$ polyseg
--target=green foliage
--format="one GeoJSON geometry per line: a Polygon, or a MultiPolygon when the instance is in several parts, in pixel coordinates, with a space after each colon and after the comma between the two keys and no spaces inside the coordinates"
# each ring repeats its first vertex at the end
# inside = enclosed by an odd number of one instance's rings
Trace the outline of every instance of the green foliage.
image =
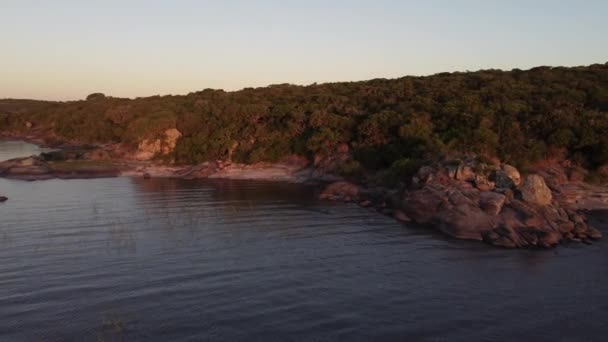
{"type": "Polygon", "coordinates": [[[349,160],[339,165],[337,169],[337,173],[342,176],[348,178],[359,178],[364,174],[364,170],[360,162],[355,160],[349,160]]]}
{"type": "Polygon", "coordinates": [[[553,146],[558,147],[568,147],[575,141],[576,137],[570,129],[566,128],[562,128],[557,130],[550,135],[548,139],[548,143],[553,146]]]}
{"type": "Polygon", "coordinates": [[[401,158],[392,163],[389,169],[381,172],[378,172],[375,179],[375,182],[385,186],[394,186],[401,183],[404,184],[408,184],[411,182],[412,178],[423,164],[423,161],[419,159],[401,158]]]}
{"type": "Polygon", "coordinates": [[[194,163],[230,157],[239,162],[276,161],[294,154],[310,157],[317,155],[329,156],[346,143],[355,157],[353,163],[341,166],[344,174],[363,174],[363,170],[388,175],[400,182],[421,161],[450,152],[474,152],[522,166],[547,156],[548,151],[559,149],[585,166],[595,167],[608,163],[608,64],[597,64],[586,67],[564,68],[539,67],[527,71],[517,70],[506,72],[495,70],[461,73],[446,73],[425,77],[407,77],[391,80],[381,79],[359,82],[316,84],[304,87],[284,84],[232,92],[208,89],[183,96],[156,96],[129,100],[92,93],[86,101],[56,102],[21,100],[0,100],[0,131],[26,131],[25,122],[32,122],[37,130],[52,132],[60,138],[92,143],[118,142],[134,148],[141,140],[161,136],[166,129],[175,127],[182,133],[172,157],[180,163],[194,163]]]}

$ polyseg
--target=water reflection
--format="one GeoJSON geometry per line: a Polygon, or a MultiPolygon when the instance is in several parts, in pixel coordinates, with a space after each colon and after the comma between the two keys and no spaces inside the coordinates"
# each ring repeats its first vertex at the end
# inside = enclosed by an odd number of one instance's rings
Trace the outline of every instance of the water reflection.
{"type": "Polygon", "coordinates": [[[549,251],[510,251],[489,247],[477,242],[457,241],[425,229],[403,226],[389,218],[351,204],[318,202],[312,189],[298,185],[236,181],[196,181],[118,178],[87,180],[53,180],[42,182],[22,182],[0,179],[0,188],[12,198],[0,208],[0,341],[41,340],[207,340],[309,340],[404,340],[439,341],[500,340],[507,335],[515,340],[594,340],[608,333],[608,328],[600,318],[608,314],[608,294],[597,284],[608,283],[608,249],[605,241],[590,246],[572,245],[549,251]]]}
{"type": "Polygon", "coordinates": [[[27,157],[34,155],[38,155],[43,152],[53,151],[53,149],[42,148],[36,145],[21,141],[5,140],[0,140],[0,162],[14,158],[27,157]]]}

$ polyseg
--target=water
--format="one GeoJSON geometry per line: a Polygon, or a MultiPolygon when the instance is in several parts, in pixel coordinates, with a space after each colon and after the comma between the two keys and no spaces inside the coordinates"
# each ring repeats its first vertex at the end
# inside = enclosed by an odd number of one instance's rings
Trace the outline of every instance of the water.
{"type": "Polygon", "coordinates": [[[20,141],[0,141],[0,162],[3,161],[15,158],[23,157],[27,157],[33,155],[37,155],[43,152],[53,151],[52,149],[42,148],[36,145],[20,141]]]}
{"type": "MultiPolygon", "coordinates": [[[[418,341],[604,341],[608,333],[608,290],[608,244],[603,241],[590,246],[573,244],[550,250],[503,250],[477,243],[448,239],[424,229],[402,226],[391,219],[350,204],[332,204],[316,201],[313,189],[297,185],[234,181],[197,181],[116,178],[108,179],[25,182],[0,179],[0,189],[10,200],[0,206],[0,341],[198,341],[202,340],[283,341],[373,340],[418,341]]],[[[597,221],[604,233],[608,233],[607,224],[597,221]]]]}

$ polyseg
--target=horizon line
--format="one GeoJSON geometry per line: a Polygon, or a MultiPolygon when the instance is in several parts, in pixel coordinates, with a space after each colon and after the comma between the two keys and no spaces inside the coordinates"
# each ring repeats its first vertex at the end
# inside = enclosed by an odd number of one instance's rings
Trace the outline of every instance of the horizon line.
{"type": "MultiPolygon", "coordinates": [[[[515,67],[509,70],[498,68],[489,68],[474,70],[464,70],[444,71],[425,74],[411,74],[393,77],[382,77],[354,80],[312,82],[308,84],[302,84],[286,82],[280,83],[272,83],[264,85],[252,87],[244,87],[233,90],[227,90],[220,88],[205,88],[180,94],[169,93],[165,94],[157,94],[142,96],[130,97],[112,96],[101,91],[91,93],[87,95],[96,94],[102,94],[108,98],[127,100],[133,100],[157,97],[187,96],[191,94],[208,90],[215,91],[220,91],[228,93],[234,93],[254,89],[254,90],[268,88],[275,86],[284,86],[307,87],[343,83],[353,83],[368,82],[376,80],[397,80],[405,78],[424,78],[447,74],[467,74],[490,71],[501,72],[509,72],[520,71],[525,72],[540,68],[568,68],[572,69],[579,68],[586,68],[598,65],[608,65],[608,61],[604,62],[599,62],[588,64],[567,66],[565,65],[539,65],[523,69],[515,67]]],[[[64,103],[86,101],[86,97],[82,99],[68,100],[51,100],[31,98],[16,98],[8,97],[6,98],[0,98],[0,101],[32,101],[47,102],[64,103]]]]}

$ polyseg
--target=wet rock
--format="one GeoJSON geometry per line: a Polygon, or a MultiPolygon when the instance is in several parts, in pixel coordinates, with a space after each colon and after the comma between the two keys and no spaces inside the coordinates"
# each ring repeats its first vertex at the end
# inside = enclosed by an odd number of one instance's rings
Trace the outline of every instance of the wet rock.
{"type": "Polygon", "coordinates": [[[526,177],[526,178],[521,190],[523,200],[529,203],[537,204],[542,206],[551,204],[552,198],[551,190],[549,189],[544,180],[544,178],[538,175],[530,175],[526,177]]]}
{"type": "Polygon", "coordinates": [[[393,216],[397,221],[407,223],[413,221],[401,210],[394,210],[393,212],[393,216]]]}
{"type": "Polygon", "coordinates": [[[599,230],[594,227],[588,227],[588,235],[591,239],[596,240],[602,239],[603,235],[599,230]]]}

